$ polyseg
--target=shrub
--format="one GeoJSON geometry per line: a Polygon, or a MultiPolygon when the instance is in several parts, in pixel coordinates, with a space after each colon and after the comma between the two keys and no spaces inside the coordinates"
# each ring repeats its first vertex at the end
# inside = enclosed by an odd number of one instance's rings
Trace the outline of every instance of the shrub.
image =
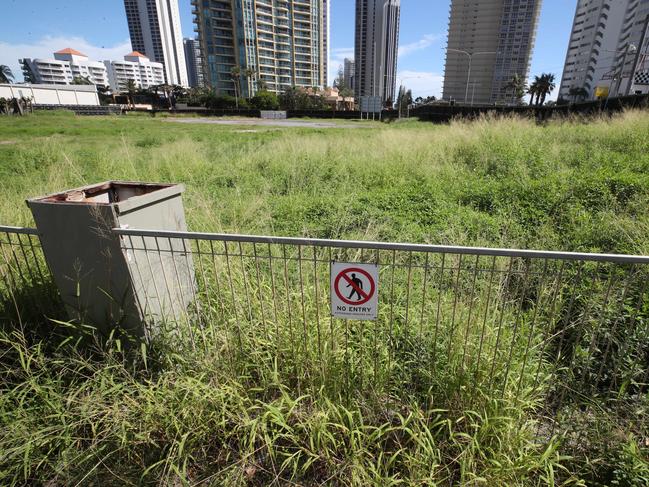
{"type": "Polygon", "coordinates": [[[265,90],[258,92],[250,101],[252,106],[257,109],[262,110],[275,110],[279,109],[280,104],[278,98],[276,94],[265,90]]]}
{"type": "Polygon", "coordinates": [[[234,97],[227,95],[217,95],[211,94],[204,97],[204,104],[206,108],[213,109],[232,109],[236,108],[236,100],[234,97]]]}

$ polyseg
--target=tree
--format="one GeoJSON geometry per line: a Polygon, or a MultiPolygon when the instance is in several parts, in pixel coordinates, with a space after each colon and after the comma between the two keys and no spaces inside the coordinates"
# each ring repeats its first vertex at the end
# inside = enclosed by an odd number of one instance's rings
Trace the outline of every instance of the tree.
{"type": "Polygon", "coordinates": [[[354,95],[354,91],[347,87],[343,87],[343,88],[339,90],[339,95],[344,98],[353,97],[354,95]]]}
{"type": "Polygon", "coordinates": [[[231,69],[230,76],[234,84],[235,98],[236,107],[238,108],[238,99],[240,95],[241,91],[241,83],[240,85],[241,77],[241,69],[239,66],[235,66],[231,69]]]}
{"type": "Polygon", "coordinates": [[[8,84],[14,81],[14,76],[10,68],[6,65],[0,65],[0,83],[3,83],[8,84]]]}
{"type": "Polygon", "coordinates": [[[588,92],[585,88],[581,87],[572,87],[569,91],[569,95],[572,96],[572,102],[575,103],[577,99],[583,100],[589,96],[588,92]]]}
{"type": "Polygon", "coordinates": [[[112,94],[110,93],[110,89],[108,86],[100,85],[96,85],[97,89],[98,97],[102,105],[109,104],[112,100],[112,94]]]}
{"type": "Polygon", "coordinates": [[[336,88],[341,89],[345,87],[345,84],[344,69],[342,65],[339,65],[337,75],[334,81],[333,86],[336,88]]]}
{"type": "Polygon", "coordinates": [[[418,106],[425,105],[429,104],[437,100],[435,96],[429,96],[425,98],[421,97],[417,97],[414,101],[414,105],[418,106]]]}
{"type": "Polygon", "coordinates": [[[517,105],[521,103],[526,91],[527,86],[525,81],[519,74],[515,74],[509,82],[504,87],[508,92],[511,91],[513,97],[516,101],[517,105]]]}
{"type": "Polygon", "coordinates": [[[128,93],[128,97],[129,103],[130,105],[134,105],[133,97],[136,92],[138,88],[134,80],[130,79],[125,83],[121,85],[122,91],[128,93]]]}
{"type": "Polygon", "coordinates": [[[94,85],[94,83],[86,76],[75,76],[70,84],[75,85],[94,85]]]}
{"type": "MultiPolygon", "coordinates": [[[[246,68],[243,72],[243,76],[245,77],[247,81],[249,97],[250,95],[252,90],[251,89],[251,85],[252,85],[251,81],[256,77],[256,73],[253,69],[249,68],[246,68]]],[[[259,86],[257,90],[260,90],[259,86]]]]}
{"type": "Polygon", "coordinates": [[[546,96],[550,94],[554,90],[556,86],[555,79],[555,75],[551,73],[543,73],[540,78],[540,81],[538,89],[539,91],[537,95],[537,104],[542,106],[545,102],[546,96]]]}
{"type": "Polygon", "coordinates": [[[275,110],[279,109],[280,103],[278,98],[276,94],[268,91],[259,91],[251,100],[252,106],[260,110],[275,110]]]}
{"type": "Polygon", "coordinates": [[[397,107],[399,111],[399,115],[407,111],[408,107],[413,103],[412,92],[411,90],[406,90],[405,86],[401,86],[398,93],[397,102],[397,107]]]}
{"type": "Polygon", "coordinates": [[[295,87],[287,87],[284,92],[280,94],[279,99],[280,105],[283,110],[297,110],[298,89],[295,87]]]}
{"type": "Polygon", "coordinates": [[[527,90],[527,94],[530,94],[530,100],[529,104],[531,107],[534,103],[534,96],[538,96],[539,92],[540,80],[539,76],[535,76],[534,80],[530,85],[527,90]]]}
{"type": "Polygon", "coordinates": [[[220,109],[231,109],[237,107],[237,102],[235,98],[231,96],[227,95],[215,95],[213,92],[203,98],[203,102],[206,108],[219,110],[220,109]]]}

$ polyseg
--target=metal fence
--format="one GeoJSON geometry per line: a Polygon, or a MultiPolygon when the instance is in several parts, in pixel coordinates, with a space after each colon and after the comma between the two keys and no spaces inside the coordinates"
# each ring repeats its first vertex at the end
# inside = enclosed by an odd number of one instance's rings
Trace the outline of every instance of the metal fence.
{"type": "Polygon", "coordinates": [[[10,322],[22,324],[23,321],[52,312],[56,309],[60,309],[60,304],[55,290],[52,284],[51,276],[44,259],[38,233],[35,229],[9,226],[0,226],[0,324],[4,322],[10,322]]]}
{"type": "MultiPolygon", "coordinates": [[[[138,302],[153,337],[165,328],[178,347],[203,348],[229,371],[254,383],[261,375],[301,390],[319,391],[336,397],[372,394],[378,398],[406,395],[442,409],[466,408],[488,398],[503,398],[510,404],[535,403],[540,416],[551,418],[598,398],[600,404],[624,405],[647,394],[649,379],[649,302],[648,297],[649,257],[367,242],[115,229],[130,266],[133,286],[144,290],[138,302]],[[379,265],[379,304],[377,321],[352,321],[332,317],[329,300],[332,262],[369,263],[379,265]]],[[[0,226],[0,308],[2,319],[20,322],[25,312],[55,309],[56,297],[35,230],[0,226]]]]}
{"type": "MultiPolygon", "coordinates": [[[[131,255],[132,276],[144,289],[152,277],[147,269],[159,268],[171,288],[175,283],[189,290],[178,304],[185,318],[171,323],[152,318],[152,327],[172,326],[179,334],[184,333],[195,346],[207,346],[239,375],[276,374],[301,389],[323,390],[335,394],[374,394],[378,397],[400,394],[429,399],[444,409],[490,396],[521,402],[541,397],[543,413],[553,417],[567,405],[597,397],[632,399],[646,391],[649,378],[649,304],[646,286],[649,275],[649,257],[365,242],[118,229],[124,251],[131,255]],[[331,262],[370,263],[379,265],[379,305],[377,321],[365,322],[332,318],[329,301],[331,262]],[[191,256],[196,275],[186,286],[187,272],[177,272],[163,254],[176,252],[176,258],[191,256]]],[[[166,289],[157,289],[149,299],[164,303],[166,289]]]]}

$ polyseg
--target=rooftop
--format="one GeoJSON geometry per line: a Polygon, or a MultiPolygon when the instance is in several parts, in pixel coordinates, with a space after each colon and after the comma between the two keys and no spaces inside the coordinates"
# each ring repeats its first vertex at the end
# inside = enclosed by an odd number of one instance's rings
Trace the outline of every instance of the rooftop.
{"type": "Polygon", "coordinates": [[[54,54],[67,54],[81,56],[87,57],[86,55],[74,49],[70,48],[65,48],[63,49],[55,52],[54,54]]]}
{"type": "Polygon", "coordinates": [[[126,57],[139,57],[148,58],[145,55],[137,51],[133,51],[125,56],[126,57]]]}

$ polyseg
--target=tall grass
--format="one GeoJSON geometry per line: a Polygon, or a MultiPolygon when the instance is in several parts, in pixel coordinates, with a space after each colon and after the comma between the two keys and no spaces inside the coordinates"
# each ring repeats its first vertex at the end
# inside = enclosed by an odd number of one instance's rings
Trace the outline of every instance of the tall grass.
{"type": "MultiPolygon", "coordinates": [[[[18,321],[9,306],[2,308],[0,345],[0,483],[63,485],[521,485],[645,485],[649,476],[645,425],[631,430],[628,425],[646,413],[647,400],[634,401],[635,409],[610,420],[611,403],[565,410],[575,436],[555,436],[540,413],[552,376],[539,355],[520,356],[534,331],[523,326],[518,337],[505,330],[501,338],[511,353],[489,354],[489,361],[475,361],[481,343],[471,329],[466,302],[460,299],[458,322],[442,321],[437,335],[403,319],[403,287],[396,291],[394,336],[372,335],[370,328],[348,328],[336,322],[323,342],[313,326],[291,330],[287,310],[280,308],[278,321],[244,320],[242,329],[223,321],[223,305],[207,285],[202,291],[204,321],[210,324],[201,347],[175,328],[159,333],[150,345],[134,345],[119,333],[101,338],[87,327],[32,315],[25,296],[18,321]],[[497,394],[474,377],[502,377],[506,366],[520,381],[505,382],[497,394]],[[363,344],[372,343],[373,355],[365,354],[363,344]],[[445,351],[467,349],[467,357],[445,351]],[[538,369],[542,384],[533,388],[538,369]]],[[[86,119],[57,113],[0,121],[0,150],[0,223],[31,225],[24,198],[109,178],[185,182],[185,202],[190,229],[199,230],[478,245],[646,253],[649,150],[649,114],[631,112],[614,119],[553,123],[543,127],[520,119],[483,120],[439,126],[409,122],[364,129],[266,129],[244,134],[231,127],[188,125],[140,117],[86,119]]],[[[499,328],[494,315],[485,320],[485,349],[493,353],[499,328]]],[[[441,295],[442,315],[451,316],[455,296],[441,295]]],[[[306,314],[313,323],[313,302],[306,302],[306,314]]],[[[64,318],[54,310],[47,317],[64,318]]]]}

